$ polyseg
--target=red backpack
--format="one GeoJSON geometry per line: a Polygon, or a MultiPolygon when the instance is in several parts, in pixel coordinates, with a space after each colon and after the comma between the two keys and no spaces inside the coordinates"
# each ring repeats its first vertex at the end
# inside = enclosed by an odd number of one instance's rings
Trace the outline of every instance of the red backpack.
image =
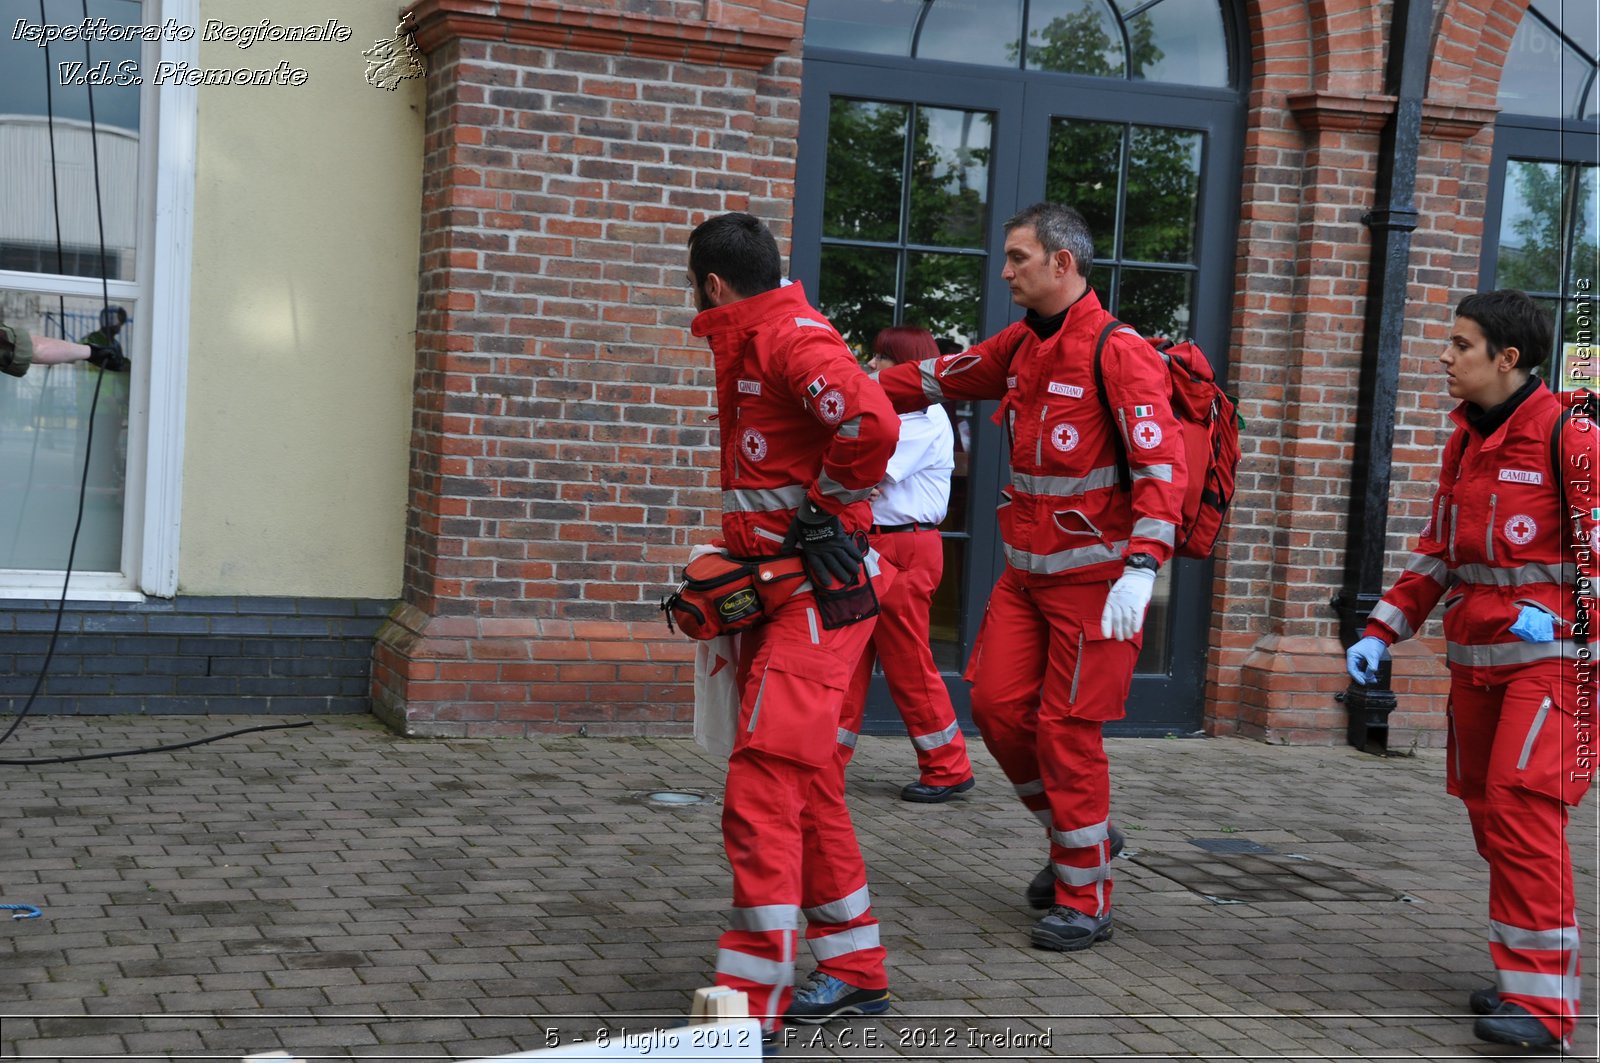
{"type": "MultiPolygon", "coordinates": [[[[1181,523],[1175,542],[1176,555],[1204,559],[1211,554],[1224,523],[1226,511],[1235,491],[1237,467],[1241,457],[1240,432],[1243,424],[1234,401],[1217,386],[1214,370],[1202,350],[1191,342],[1147,341],[1164,359],[1172,380],[1171,408],[1183,431],[1188,473],[1181,523]]],[[[1099,334],[1094,353],[1094,375],[1101,403],[1110,411],[1101,362],[1102,349],[1112,333],[1120,329],[1134,330],[1111,317],[1099,334]]],[[[1131,478],[1124,441],[1113,432],[1119,483],[1123,490],[1131,490],[1131,478]]]]}

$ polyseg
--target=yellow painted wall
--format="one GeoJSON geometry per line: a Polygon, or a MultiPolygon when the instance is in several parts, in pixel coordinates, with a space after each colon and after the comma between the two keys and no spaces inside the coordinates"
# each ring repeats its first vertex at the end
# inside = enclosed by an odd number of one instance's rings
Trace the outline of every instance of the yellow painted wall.
{"type": "Polygon", "coordinates": [[[180,593],[381,598],[398,596],[401,586],[414,358],[424,92],[419,78],[388,92],[365,83],[362,51],[395,31],[397,5],[391,0],[274,0],[202,0],[200,20],[258,27],[266,11],[277,25],[320,24],[333,17],[353,31],[348,42],[201,42],[200,66],[270,68],[282,61],[308,72],[304,85],[199,87],[191,317],[179,581],[180,593]]]}

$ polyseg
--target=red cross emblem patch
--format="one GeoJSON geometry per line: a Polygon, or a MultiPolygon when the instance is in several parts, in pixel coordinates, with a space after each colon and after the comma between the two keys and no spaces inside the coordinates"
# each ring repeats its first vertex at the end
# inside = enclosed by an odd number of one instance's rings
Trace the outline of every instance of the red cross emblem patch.
{"type": "Polygon", "coordinates": [[[1135,425],[1130,434],[1135,444],[1144,449],[1150,449],[1156,447],[1162,442],[1163,436],[1160,426],[1152,420],[1144,420],[1135,425]]]}
{"type": "Polygon", "coordinates": [[[1519,514],[1508,519],[1503,527],[1506,538],[1511,542],[1520,545],[1526,544],[1534,539],[1537,533],[1537,524],[1531,517],[1519,514]]]}
{"type": "Polygon", "coordinates": [[[1053,428],[1051,434],[1051,443],[1057,449],[1063,452],[1069,452],[1076,448],[1080,439],[1079,433],[1072,424],[1060,424],[1053,428]]]}
{"type": "Polygon", "coordinates": [[[819,416],[830,425],[837,424],[843,419],[846,409],[846,402],[840,391],[836,389],[823,394],[817,401],[817,408],[819,416]]]}
{"type": "Polygon", "coordinates": [[[768,451],[767,439],[755,428],[746,428],[743,432],[741,438],[741,450],[748,459],[753,462],[759,462],[764,459],[768,451]]]}

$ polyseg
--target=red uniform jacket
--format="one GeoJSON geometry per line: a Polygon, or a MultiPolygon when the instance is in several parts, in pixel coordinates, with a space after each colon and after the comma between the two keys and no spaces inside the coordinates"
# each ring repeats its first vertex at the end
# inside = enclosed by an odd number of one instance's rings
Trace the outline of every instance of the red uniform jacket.
{"type": "Polygon", "coordinates": [[[740,557],[775,555],[802,500],[809,495],[822,509],[838,515],[847,532],[871,526],[871,508],[865,501],[880,481],[898,440],[899,420],[880,388],[867,376],[833,326],[807,302],[798,283],[699,313],[690,326],[695,336],[707,337],[714,356],[721,442],[722,528],[727,550],[740,557]]]}
{"type": "Polygon", "coordinates": [[[1126,555],[1146,552],[1164,563],[1172,554],[1186,483],[1182,434],[1170,406],[1170,374],[1154,348],[1128,329],[1110,336],[1101,356],[1111,415],[1098,396],[1093,371],[1094,344],[1108,317],[1092,289],[1071,306],[1058,333],[1043,342],[1023,323],[1016,323],[966,352],[890,367],[878,379],[898,411],[908,411],[951,399],[1000,399],[998,419],[1010,438],[1012,480],[999,505],[999,525],[1009,565],[1028,573],[1061,576],[1064,582],[1086,582],[1119,576],[1126,555]],[[1113,432],[1122,436],[1132,476],[1132,492],[1119,489],[1113,432]]]}
{"type": "Polygon", "coordinates": [[[1541,386],[1522,402],[1504,424],[1485,439],[1469,428],[1461,406],[1449,415],[1458,427],[1449,444],[1431,512],[1404,572],[1370,615],[1365,633],[1391,643],[1415,634],[1443,595],[1447,659],[1453,669],[1468,671],[1469,681],[1491,682],[1507,669],[1545,660],[1575,659],[1587,632],[1574,639],[1575,585],[1580,566],[1592,577],[1597,498],[1595,478],[1596,439],[1594,422],[1574,417],[1565,428],[1563,442],[1566,470],[1553,467],[1550,436],[1563,405],[1559,398],[1541,386]],[[1546,610],[1555,618],[1553,643],[1526,642],[1510,631],[1525,604],[1546,610]],[[1560,479],[1565,479],[1569,514],[1561,514],[1560,479]]]}

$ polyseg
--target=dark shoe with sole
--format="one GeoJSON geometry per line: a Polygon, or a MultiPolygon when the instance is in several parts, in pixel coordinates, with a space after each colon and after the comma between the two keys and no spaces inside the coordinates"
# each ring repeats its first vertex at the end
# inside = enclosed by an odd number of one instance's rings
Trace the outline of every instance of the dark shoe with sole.
{"type": "Polygon", "coordinates": [[[1502,1002],[1496,987],[1490,986],[1473,991],[1469,997],[1469,1006],[1472,1013],[1476,1015],[1489,1015],[1496,1011],[1500,1006],[1502,1002]]]}
{"type": "Polygon", "coordinates": [[[1108,914],[1098,918],[1066,906],[1055,906],[1050,913],[1038,921],[1031,930],[1030,939],[1034,946],[1054,951],[1071,952],[1087,949],[1097,942],[1111,939],[1113,935],[1112,917],[1108,914]]]}
{"type": "MultiPolygon", "coordinates": [[[[1026,891],[1026,899],[1031,908],[1038,910],[1050,908],[1055,904],[1055,877],[1053,866],[1047,863],[1043,870],[1032,879],[1026,891]]],[[[1108,825],[1108,835],[1110,843],[1110,855],[1113,860],[1124,850],[1126,837],[1113,825],[1108,825]]]]}
{"type": "Polygon", "coordinates": [[[901,791],[900,796],[903,801],[918,803],[941,803],[961,799],[964,794],[975,787],[975,777],[969,776],[966,780],[946,786],[936,786],[917,781],[906,785],[901,791]]]}
{"type": "Polygon", "coordinates": [[[834,977],[818,971],[812,974],[805,985],[797,988],[784,1015],[785,1022],[818,1025],[845,1016],[882,1014],[888,1010],[891,997],[888,989],[859,989],[834,977]]]}
{"type": "Polygon", "coordinates": [[[1514,1003],[1502,1002],[1494,1012],[1480,1017],[1474,1023],[1474,1033],[1480,1040],[1531,1049],[1552,1049],[1564,1046],[1565,1042],[1524,1008],[1514,1003]]]}

